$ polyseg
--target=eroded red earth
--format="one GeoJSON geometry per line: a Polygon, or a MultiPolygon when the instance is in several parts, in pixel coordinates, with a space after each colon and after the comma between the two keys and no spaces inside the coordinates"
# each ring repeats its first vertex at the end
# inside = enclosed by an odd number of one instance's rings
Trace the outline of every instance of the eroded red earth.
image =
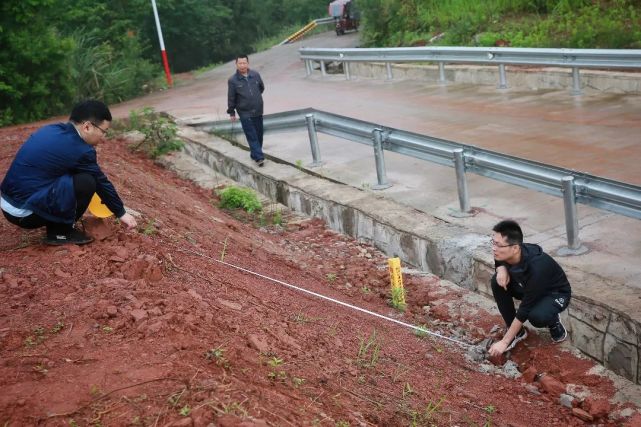
{"type": "MultiPolygon", "coordinates": [[[[448,335],[456,328],[467,342],[479,342],[500,319],[486,313],[470,313],[459,303],[455,314],[444,302],[460,300],[465,290],[445,290],[436,276],[405,276],[408,306],[404,314],[389,306],[389,277],[384,256],[373,248],[327,230],[321,220],[287,217],[284,226],[254,227],[218,209],[216,196],[127,149],[127,141],[113,140],[99,147],[99,161],[127,204],[141,215],[139,231],[126,231],[111,219],[99,220],[86,216],[85,223],[97,241],[87,246],[48,247],[41,243],[42,231],[22,231],[0,220],[0,425],[281,426],[455,426],[561,426],[586,424],[579,416],[592,417],[600,425],[638,425],[639,417],[616,418],[622,407],[607,403],[616,390],[607,378],[586,373],[594,364],[549,344],[545,338],[531,337],[511,355],[525,376],[517,379],[479,372],[479,364],[467,360],[461,347],[432,338],[420,337],[401,326],[308,295],[222,263],[218,260],[372,311],[448,335]],[[574,399],[575,410],[560,405],[554,380],[590,393],[589,399],[574,399]]],[[[0,171],[3,175],[20,144],[36,127],[25,126],[0,129],[0,171]]]]}

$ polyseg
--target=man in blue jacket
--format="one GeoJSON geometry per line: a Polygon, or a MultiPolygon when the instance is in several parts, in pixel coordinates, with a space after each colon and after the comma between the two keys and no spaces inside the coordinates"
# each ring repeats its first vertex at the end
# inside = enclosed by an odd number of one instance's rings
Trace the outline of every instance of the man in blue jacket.
{"type": "Polygon", "coordinates": [[[491,281],[492,292],[498,308],[508,328],[503,338],[491,346],[489,353],[495,356],[513,348],[519,342],[527,338],[527,330],[522,326],[527,319],[536,328],[548,327],[552,340],[557,343],[566,339],[567,331],[561,322],[559,314],[569,306],[571,295],[571,287],[563,270],[558,263],[542,250],[539,245],[523,243],[523,236],[521,228],[514,220],[504,220],[495,225],[491,242],[495,263],[496,272],[491,281]],[[517,310],[513,298],[522,300],[517,310]]]}
{"type": "Polygon", "coordinates": [[[236,111],[240,117],[241,124],[250,148],[250,156],[260,168],[264,163],[264,155],[262,150],[263,142],[263,101],[262,94],[265,88],[263,82],[259,73],[249,69],[249,63],[247,55],[239,55],[236,59],[236,66],[237,70],[234,75],[229,78],[228,83],[228,107],[227,111],[233,123],[236,119],[236,111]]]}
{"type": "Polygon", "coordinates": [[[74,224],[85,212],[94,193],[98,194],[107,207],[129,228],[137,227],[136,220],[127,212],[115,188],[99,167],[94,146],[103,141],[111,123],[112,117],[108,107],[100,101],[90,100],[78,104],[73,109],[68,122],[44,126],[31,135],[18,151],[0,187],[0,208],[8,221],[22,228],[29,229],[46,227],[45,243],[53,245],[90,243],[93,239],[82,231],[75,229],[74,224]]]}

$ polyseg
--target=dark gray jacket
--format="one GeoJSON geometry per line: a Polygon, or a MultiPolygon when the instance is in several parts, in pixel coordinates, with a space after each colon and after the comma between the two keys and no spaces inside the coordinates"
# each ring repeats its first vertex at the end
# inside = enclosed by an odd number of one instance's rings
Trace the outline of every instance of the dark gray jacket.
{"type": "Polygon", "coordinates": [[[235,115],[235,110],[242,117],[255,117],[263,115],[263,103],[262,94],[264,90],[264,84],[259,73],[250,69],[246,78],[237,71],[228,81],[228,106],[227,113],[231,116],[235,115]]]}

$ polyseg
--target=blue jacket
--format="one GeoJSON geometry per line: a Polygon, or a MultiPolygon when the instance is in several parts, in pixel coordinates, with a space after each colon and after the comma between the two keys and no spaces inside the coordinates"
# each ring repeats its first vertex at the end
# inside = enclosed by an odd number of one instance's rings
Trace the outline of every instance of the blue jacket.
{"type": "Polygon", "coordinates": [[[262,94],[265,88],[263,82],[259,73],[250,69],[246,78],[238,71],[228,79],[228,106],[227,113],[234,116],[236,110],[241,118],[263,116],[263,101],[262,94]]]}
{"type": "Polygon", "coordinates": [[[97,164],[97,156],[94,147],[85,142],[71,123],[59,123],[42,127],[29,137],[18,151],[0,187],[3,198],[17,208],[30,210],[49,221],[67,223],[73,223],[76,215],[76,201],[73,184],[73,175],[79,173],[87,173],[95,177],[97,193],[108,208],[118,217],[125,214],[124,206],[114,187],[97,164]]]}

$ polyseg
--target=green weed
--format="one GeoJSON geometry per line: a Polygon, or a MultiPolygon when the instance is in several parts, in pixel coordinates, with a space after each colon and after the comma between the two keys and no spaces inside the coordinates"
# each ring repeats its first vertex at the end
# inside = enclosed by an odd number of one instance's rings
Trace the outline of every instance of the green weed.
{"type": "Polygon", "coordinates": [[[252,189],[230,186],[220,191],[220,207],[227,209],[236,209],[240,208],[250,213],[256,212],[262,210],[262,206],[255,193],[252,189]]]}
{"type": "Polygon", "coordinates": [[[357,363],[359,367],[371,368],[376,366],[378,362],[380,354],[381,344],[376,335],[376,330],[374,329],[368,339],[361,338],[357,357],[357,363]]]}
{"type": "Polygon", "coordinates": [[[280,209],[277,209],[272,215],[272,224],[277,225],[282,225],[283,223],[282,213],[280,209]]]}
{"type": "Polygon", "coordinates": [[[155,220],[151,218],[140,230],[141,233],[146,236],[150,236],[156,234],[157,230],[155,226],[155,220]]]}
{"type": "Polygon", "coordinates": [[[243,407],[243,403],[235,402],[230,402],[232,403],[222,405],[222,409],[223,413],[242,417],[246,417],[249,415],[248,414],[247,410],[243,407]]]}
{"type": "Polygon", "coordinates": [[[206,360],[214,360],[217,365],[222,367],[228,370],[230,363],[224,356],[224,350],[220,345],[219,347],[213,348],[209,350],[205,353],[206,360]]]}
{"type": "Polygon", "coordinates": [[[391,300],[390,302],[391,306],[400,311],[403,312],[406,310],[406,304],[404,301],[405,294],[404,293],[404,289],[400,287],[393,287],[391,293],[391,300]]]}
{"type": "Polygon", "coordinates": [[[442,397],[436,402],[430,401],[425,407],[422,411],[418,411],[414,410],[410,411],[411,422],[409,426],[416,427],[430,424],[434,420],[434,416],[440,409],[446,397],[442,397]]]}
{"type": "Polygon", "coordinates": [[[58,321],[51,329],[50,332],[53,334],[55,334],[61,331],[64,327],[65,326],[63,322],[62,321],[58,321]]]}
{"type": "Polygon", "coordinates": [[[190,415],[191,411],[191,407],[188,405],[184,405],[179,411],[179,413],[180,415],[185,417],[190,415]]]}
{"type": "Polygon", "coordinates": [[[326,276],[327,280],[331,283],[332,283],[336,280],[337,276],[335,273],[327,273],[326,276]]]}
{"type": "Polygon", "coordinates": [[[424,338],[429,335],[428,330],[428,325],[426,324],[421,324],[417,327],[421,329],[414,329],[414,335],[420,338],[424,338]]]}

